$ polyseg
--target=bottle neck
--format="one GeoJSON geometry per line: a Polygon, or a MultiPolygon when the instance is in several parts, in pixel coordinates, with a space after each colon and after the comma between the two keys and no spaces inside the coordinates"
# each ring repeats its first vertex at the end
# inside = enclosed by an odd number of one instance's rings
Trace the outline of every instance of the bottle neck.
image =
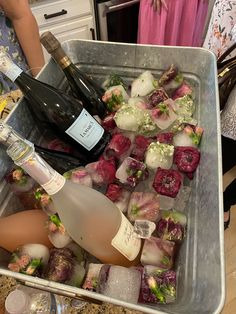
{"type": "Polygon", "coordinates": [[[31,176],[35,181],[39,183],[48,194],[51,195],[55,194],[64,186],[66,179],[61,175],[57,172],[48,164],[34,151],[34,147],[29,145],[27,141],[21,141],[19,140],[14,143],[8,147],[7,151],[8,155],[12,158],[16,165],[20,166],[23,170],[31,176]]]}
{"type": "Polygon", "coordinates": [[[7,55],[3,57],[1,55],[0,64],[0,71],[6,75],[12,82],[16,82],[15,81],[20,75],[23,71],[23,70],[19,68],[16,64],[14,64],[10,58],[7,55]]]}
{"type": "Polygon", "coordinates": [[[53,58],[59,65],[63,70],[71,65],[72,63],[70,59],[65,53],[61,46],[59,47],[53,51],[52,50],[51,54],[53,58]]]}
{"type": "Polygon", "coordinates": [[[69,67],[72,63],[68,56],[64,56],[63,58],[58,61],[58,63],[63,70],[69,67]]]}
{"type": "Polygon", "coordinates": [[[23,141],[28,142],[29,145],[33,145],[31,143],[24,139],[15,131],[14,131],[12,127],[8,125],[3,122],[1,122],[0,125],[0,143],[8,147],[15,142],[19,140],[25,140],[23,141]]]}

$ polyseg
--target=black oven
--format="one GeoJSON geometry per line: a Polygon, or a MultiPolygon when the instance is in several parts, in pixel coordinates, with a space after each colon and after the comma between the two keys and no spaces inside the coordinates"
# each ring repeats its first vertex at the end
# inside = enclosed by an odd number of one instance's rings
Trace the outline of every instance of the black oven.
{"type": "Polygon", "coordinates": [[[108,1],[104,0],[94,0],[95,12],[97,31],[97,36],[98,40],[118,42],[133,43],[137,43],[138,22],[139,6],[139,0],[112,0],[108,1]]]}

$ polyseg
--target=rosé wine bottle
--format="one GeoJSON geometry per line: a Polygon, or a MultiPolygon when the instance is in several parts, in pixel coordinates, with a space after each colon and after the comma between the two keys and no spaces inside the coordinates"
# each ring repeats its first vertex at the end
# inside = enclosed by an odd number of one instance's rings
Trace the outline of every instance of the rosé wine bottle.
{"type": "Polygon", "coordinates": [[[137,264],[139,260],[142,242],[139,238],[135,236],[134,229],[132,225],[119,209],[103,194],[87,186],[76,184],[67,180],[47,164],[34,150],[34,146],[30,142],[20,139],[8,146],[7,153],[14,162],[35,179],[51,197],[62,222],[71,238],[87,251],[98,259],[103,263],[127,266],[137,264]]]}

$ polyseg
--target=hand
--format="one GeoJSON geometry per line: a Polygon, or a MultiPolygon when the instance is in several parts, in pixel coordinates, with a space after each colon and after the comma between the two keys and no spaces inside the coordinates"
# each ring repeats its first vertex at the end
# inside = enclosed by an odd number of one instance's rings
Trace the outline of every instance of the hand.
{"type": "Polygon", "coordinates": [[[151,0],[151,7],[152,5],[155,12],[156,10],[159,14],[161,10],[161,7],[163,7],[167,10],[168,8],[166,2],[166,0],[151,0]]]}

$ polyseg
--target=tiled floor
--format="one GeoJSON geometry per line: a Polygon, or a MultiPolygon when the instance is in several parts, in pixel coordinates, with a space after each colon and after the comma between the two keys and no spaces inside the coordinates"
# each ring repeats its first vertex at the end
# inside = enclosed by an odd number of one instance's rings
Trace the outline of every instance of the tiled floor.
{"type": "MultiPolygon", "coordinates": [[[[223,309],[222,314],[232,314],[236,313],[236,206],[231,208],[231,220],[230,227],[225,232],[225,254],[226,276],[226,294],[225,305],[223,309]]],[[[236,176],[236,167],[231,172],[227,173],[224,177],[224,187],[236,176]]]]}

